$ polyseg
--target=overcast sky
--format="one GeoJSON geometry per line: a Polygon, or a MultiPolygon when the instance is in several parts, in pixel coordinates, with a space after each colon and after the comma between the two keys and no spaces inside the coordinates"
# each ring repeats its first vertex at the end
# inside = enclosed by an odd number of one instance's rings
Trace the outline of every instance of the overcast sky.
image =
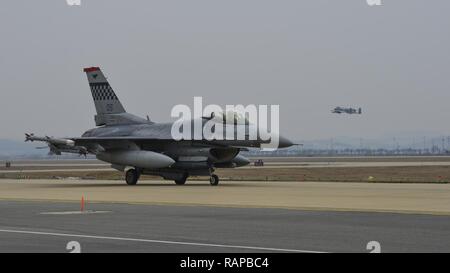
{"type": "Polygon", "coordinates": [[[128,112],[144,116],[148,114],[153,121],[169,121],[171,108],[178,103],[193,105],[193,96],[203,96],[205,103],[225,104],[280,104],[281,132],[293,139],[328,138],[332,136],[373,137],[400,134],[433,134],[450,135],[450,15],[450,0],[383,0],[383,6],[371,7],[363,0],[126,0],[82,0],[82,7],[69,7],[64,0],[5,0],[0,5],[0,138],[22,139],[24,132],[62,136],[77,136],[94,125],[94,105],[82,67],[100,65],[128,112]],[[363,116],[334,115],[329,111],[336,106],[362,106],[363,116]]]}

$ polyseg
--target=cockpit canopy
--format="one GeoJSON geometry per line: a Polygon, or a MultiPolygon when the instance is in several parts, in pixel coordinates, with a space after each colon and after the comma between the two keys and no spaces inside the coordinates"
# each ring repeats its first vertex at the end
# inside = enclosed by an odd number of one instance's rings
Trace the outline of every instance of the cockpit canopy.
{"type": "Polygon", "coordinates": [[[231,111],[229,111],[224,113],[222,112],[212,112],[211,115],[210,119],[211,119],[218,123],[228,124],[243,125],[248,125],[252,124],[250,122],[244,113],[242,113],[231,111]]]}

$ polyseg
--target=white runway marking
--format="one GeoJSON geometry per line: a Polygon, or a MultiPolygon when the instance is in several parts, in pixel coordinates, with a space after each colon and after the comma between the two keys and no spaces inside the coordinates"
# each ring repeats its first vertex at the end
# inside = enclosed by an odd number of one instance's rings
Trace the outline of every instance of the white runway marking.
{"type": "Polygon", "coordinates": [[[87,210],[85,211],[70,211],[52,212],[42,212],[39,214],[46,215],[74,215],[79,214],[77,215],[84,214],[96,214],[107,213],[111,213],[111,211],[93,211],[87,210]]]}
{"type": "Polygon", "coordinates": [[[88,238],[95,239],[108,240],[125,241],[129,241],[149,243],[172,244],[179,245],[202,246],[208,247],[229,248],[243,249],[254,250],[280,252],[286,252],[309,253],[326,253],[324,252],[307,250],[275,248],[265,247],[248,246],[234,245],[213,244],[203,243],[187,242],[175,241],[157,240],[145,239],[131,238],[121,237],[99,236],[92,235],[74,234],[62,233],[42,232],[36,231],[16,230],[0,229],[0,232],[9,233],[27,234],[40,235],[50,236],[69,237],[88,238]]]}

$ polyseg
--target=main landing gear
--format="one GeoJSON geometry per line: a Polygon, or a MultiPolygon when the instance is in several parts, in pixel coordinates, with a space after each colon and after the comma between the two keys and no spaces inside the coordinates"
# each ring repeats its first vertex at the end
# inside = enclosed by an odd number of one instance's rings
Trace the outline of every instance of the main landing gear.
{"type": "Polygon", "coordinates": [[[219,177],[217,175],[213,174],[210,177],[210,185],[215,186],[217,186],[219,183],[219,177]]]}
{"type": "Polygon", "coordinates": [[[182,177],[174,180],[177,185],[183,185],[185,184],[188,177],[188,174],[184,174],[182,177]]]}
{"type": "MultiPolygon", "coordinates": [[[[139,179],[141,174],[141,170],[138,168],[130,168],[132,169],[128,169],[125,173],[125,180],[128,185],[136,185],[139,179]]],[[[190,174],[186,173],[179,177],[173,181],[178,185],[184,185],[186,182],[189,175],[190,174]]],[[[210,185],[215,186],[219,185],[219,178],[218,176],[214,174],[210,174],[210,185]]]]}
{"type": "Polygon", "coordinates": [[[128,169],[130,170],[126,171],[125,176],[126,183],[129,185],[136,185],[140,176],[140,172],[136,169],[128,169]]]}
{"type": "MultiPolygon", "coordinates": [[[[219,177],[217,175],[213,174],[210,177],[210,185],[215,186],[217,186],[219,183],[219,177]]],[[[174,180],[177,185],[183,185],[185,184],[187,179],[189,175],[187,174],[186,174],[181,177],[182,178],[176,179],[174,180]]]]}

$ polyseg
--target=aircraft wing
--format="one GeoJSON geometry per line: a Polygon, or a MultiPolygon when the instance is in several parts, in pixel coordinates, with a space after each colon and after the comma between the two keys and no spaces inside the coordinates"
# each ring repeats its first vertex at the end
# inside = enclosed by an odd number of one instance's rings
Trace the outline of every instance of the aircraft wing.
{"type": "Polygon", "coordinates": [[[86,146],[84,145],[97,144],[119,143],[122,142],[133,142],[142,144],[149,143],[155,143],[172,142],[177,141],[172,139],[153,138],[145,137],[123,136],[118,136],[116,137],[91,137],[69,138],[74,141],[75,145],[86,146]]]}
{"type": "MultiPolygon", "coordinates": [[[[161,148],[161,145],[173,143],[178,141],[173,139],[157,138],[134,136],[118,136],[116,137],[91,137],[69,138],[74,142],[76,146],[82,146],[87,148],[89,152],[96,153],[105,150],[113,149],[128,148],[127,146],[131,143],[138,145],[142,145],[146,146],[150,149],[153,147],[157,148],[161,148]]],[[[223,145],[205,140],[179,140],[182,141],[188,141],[191,145],[199,147],[217,147],[221,148],[230,147],[244,149],[244,147],[235,147],[232,145],[223,145]]]]}

